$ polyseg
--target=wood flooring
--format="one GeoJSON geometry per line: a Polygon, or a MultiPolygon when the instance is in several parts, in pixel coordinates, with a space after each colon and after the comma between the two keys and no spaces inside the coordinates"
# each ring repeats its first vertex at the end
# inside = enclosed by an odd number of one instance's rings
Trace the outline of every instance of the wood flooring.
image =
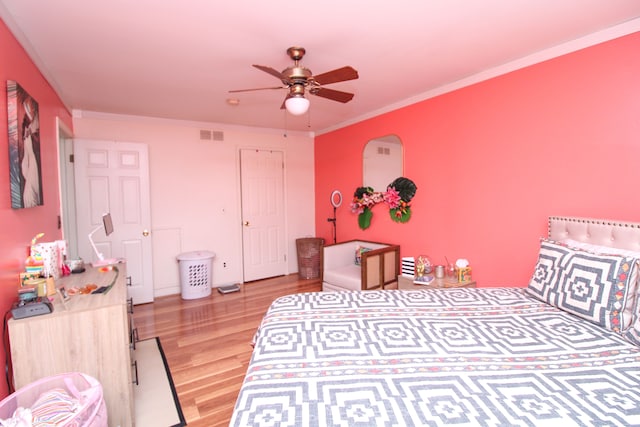
{"type": "Polygon", "coordinates": [[[228,426],[236,399],[247,369],[252,350],[251,343],[257,328],[272,301],[276,298],[288,294],[321,290],[321,282],[317,280],[298,280],[298,274],[241,284],[241,291],[224,295],[214,290],[209,297],[192,300],[183,300],[179,294],[157,298],[153,303],[134,306],[134,321],[140,340],[159,336],[168,362],[187,424],[191,427],[228,426]]]}

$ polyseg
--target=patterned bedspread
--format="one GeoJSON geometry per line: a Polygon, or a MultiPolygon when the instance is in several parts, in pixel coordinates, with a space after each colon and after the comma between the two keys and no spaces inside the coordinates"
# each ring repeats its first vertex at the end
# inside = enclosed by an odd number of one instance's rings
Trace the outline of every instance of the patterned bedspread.
{"type": "Polygon", "coordinates": [[[477,426],[543,426],[640,425],[640,348],[628,343],[615,334],[527,296],[522,289],[491,288],[296,294],[277,299],[267,313],[257,334],[254,352],[231,422],[232,426],[420,426],[451,424],[477,426]]]}

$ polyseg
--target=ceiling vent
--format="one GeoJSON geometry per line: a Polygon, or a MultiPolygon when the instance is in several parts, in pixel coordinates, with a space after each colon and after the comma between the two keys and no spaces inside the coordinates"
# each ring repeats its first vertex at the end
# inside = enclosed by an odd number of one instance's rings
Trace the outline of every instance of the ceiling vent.
{"type": "Polygon", "coordinates": [[[204,130],[200,130],[200,139],[203,140],[224,141],[224,133],[221,131],[204,130]]]}

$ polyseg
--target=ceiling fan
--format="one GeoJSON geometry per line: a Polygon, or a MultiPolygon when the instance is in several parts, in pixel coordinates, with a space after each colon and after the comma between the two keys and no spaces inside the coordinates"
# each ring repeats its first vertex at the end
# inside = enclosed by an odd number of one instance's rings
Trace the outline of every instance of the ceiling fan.
{"type": "Polygon", "coordinates": [[[356,79],[360,76],[354,68],[347,66],[314,76],[308,68],[301,66],[299,62],[307,52],[301,47],[289,47],[287,51],[288,56],[294,61],[294,65],[287,68],[280,72],[270,67],[255,64],[252,66],[281,80],[283,86],[236,90],[228,91],[232,93],[276,89],[289,89],[281,108],[286,108],[292,115],[300,115],[305,113],[309,106],[309,100],[304,97],[305,92],[331,100],[344,103],[349,102],[355,94],[326,88],[323,85],[356,79]]]}

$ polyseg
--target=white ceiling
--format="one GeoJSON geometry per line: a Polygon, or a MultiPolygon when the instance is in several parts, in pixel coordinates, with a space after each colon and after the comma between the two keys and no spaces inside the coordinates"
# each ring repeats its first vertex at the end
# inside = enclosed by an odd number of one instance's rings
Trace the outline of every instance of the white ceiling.
{"type": "Polygon", "coordinates": [[[0,14],[69,108],[77,111],[123,114],[258,127],[323,132],[476,81],[585,46],[640,30],[640,0],[326,0],[319,2],[296,2],[280,0],[54,0],[0,0],[0,14]],[[349,64],[359,71],[360,79],[326,86],[330,88],[355,93],[353,101],[343,104],[310,95],[310,114],[299,117],[287,115],[280,108],[287,91],[283,89],[233,94],[241,103],[237,106],[226,105],[230,89],[279,86],[279,80],[250,66],[255,63],[281,70],[292,64],[285,51],[290,46],[303,46],[307,52],[302,64],[318,74],[349,64]]]}

